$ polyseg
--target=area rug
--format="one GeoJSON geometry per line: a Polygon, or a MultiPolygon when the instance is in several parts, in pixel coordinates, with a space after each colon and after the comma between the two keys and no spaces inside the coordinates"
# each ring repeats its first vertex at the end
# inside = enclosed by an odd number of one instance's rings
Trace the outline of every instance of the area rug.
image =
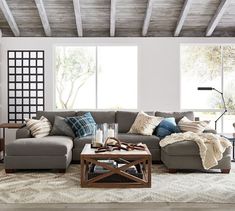
{"type": "Polygon", "coordinates": [[[65,174],[56,173],[45,171],[25,171],[12,174],[5,174],[3,167],[0,167],[0,203],[93,203],[124,202],[176,202],[225,203],[235,203],[235,171],[234,168],[230,174],[225,174],[209,172],[182,172],[174,174],[169,174],[163,165],[154,165],[152,171],[152,188],[120,189],[106,189],[84,188],[80,188],[80,166],[75,164],[70,166],[65,174]]]}

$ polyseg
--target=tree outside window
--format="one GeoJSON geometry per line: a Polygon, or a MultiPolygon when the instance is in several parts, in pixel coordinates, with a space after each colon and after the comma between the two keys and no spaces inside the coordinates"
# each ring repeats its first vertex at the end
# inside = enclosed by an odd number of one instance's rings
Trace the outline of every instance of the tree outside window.
{"type": "MultiPolygon", "coordinates": [[[[88,104],[87,98],[95,92],[94,87],[90,82],[94,78],[96,69],[95,58],[95,47],[56,47],[56,108],[61,109],[72,109],[76,108],[76,104],[79,105],[79,101],[81,102],[85,100],[88,104]],[[82,91],[82,87],[88,86],[87,93],[87,97],[83,96],[85,95],[82,91]]],[[[91,106],[87,105],[88,109],[91,106]]]]}
{"type": "Polygon", "coordinates": [[[55,58],[55,68],[56,100],[56,108],[59,109],[137,109],[137,46],[86,46],[82,47],[78,46],[57,46],[55,50],[56,55],[55,58]]]}

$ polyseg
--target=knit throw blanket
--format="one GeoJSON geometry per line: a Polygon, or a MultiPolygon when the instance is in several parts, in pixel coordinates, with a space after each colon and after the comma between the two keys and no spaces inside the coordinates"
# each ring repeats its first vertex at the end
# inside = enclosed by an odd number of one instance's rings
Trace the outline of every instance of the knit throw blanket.
{"type": "Polygon", "coordinates": [[[223,154],[226,149],[230,147],[232,147],[231,142],[225,138],[215,134],[209,133],[200,133],[186,132],[184,133],[175,133],[165,137],[165,138],[160,141],[160,146],[163,147],[168,146],[166,145],[173,144],[178,142],[187,141],[192,141],[196,142],[199,148],[199,151],[202,162],[204,169],[209,169],[217,165],[219,160],[223,159],[223,154]]]}

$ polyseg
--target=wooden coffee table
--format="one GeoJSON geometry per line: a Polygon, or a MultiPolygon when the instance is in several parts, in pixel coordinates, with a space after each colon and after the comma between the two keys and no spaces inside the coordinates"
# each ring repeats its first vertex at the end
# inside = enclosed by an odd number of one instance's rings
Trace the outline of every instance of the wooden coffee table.
{"type": "Polygon", "coordinates": [[[144,151],[135,150],[131,151],[115,151],[109,152],[95,153],[95,149],[91,148],[91,144],[86,144],[81,154],[81,187],[106,188],[144,188],[151,187],[151,170],[152,158],[150,153],[146,145],[144,151]],[[98,174],[91,178],[90,176],[92,173],[91,168],[96,165],[102,167],[107,171],[104,173],[98,174]],[[110,166],[106,163],[102,162],[104,160],[112,160],[121,165],[117,167],[110,166]],[[131,173],[126,170],[135,165],[139,171],[137,175],[131,173]],[[115,181],[112,181],[112,177],[117,179],[115,181]]]}

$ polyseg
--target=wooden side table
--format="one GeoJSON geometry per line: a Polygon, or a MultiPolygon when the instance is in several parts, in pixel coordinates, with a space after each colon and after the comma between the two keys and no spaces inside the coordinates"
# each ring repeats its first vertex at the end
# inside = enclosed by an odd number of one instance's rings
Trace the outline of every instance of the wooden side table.
{"type": "Polygon", "coordinates": [[[0,138],[1,143],[0,148],[0,152],[3,151],[3,155],[2,160],[4,159],[5,153],[5,129],[16,129],[20,128],[25,124],[21,123],[3,123],[1,124],[0,125],[0,130],[2,127],[3,131],[3,135],[2,138],[0,138]]]}

